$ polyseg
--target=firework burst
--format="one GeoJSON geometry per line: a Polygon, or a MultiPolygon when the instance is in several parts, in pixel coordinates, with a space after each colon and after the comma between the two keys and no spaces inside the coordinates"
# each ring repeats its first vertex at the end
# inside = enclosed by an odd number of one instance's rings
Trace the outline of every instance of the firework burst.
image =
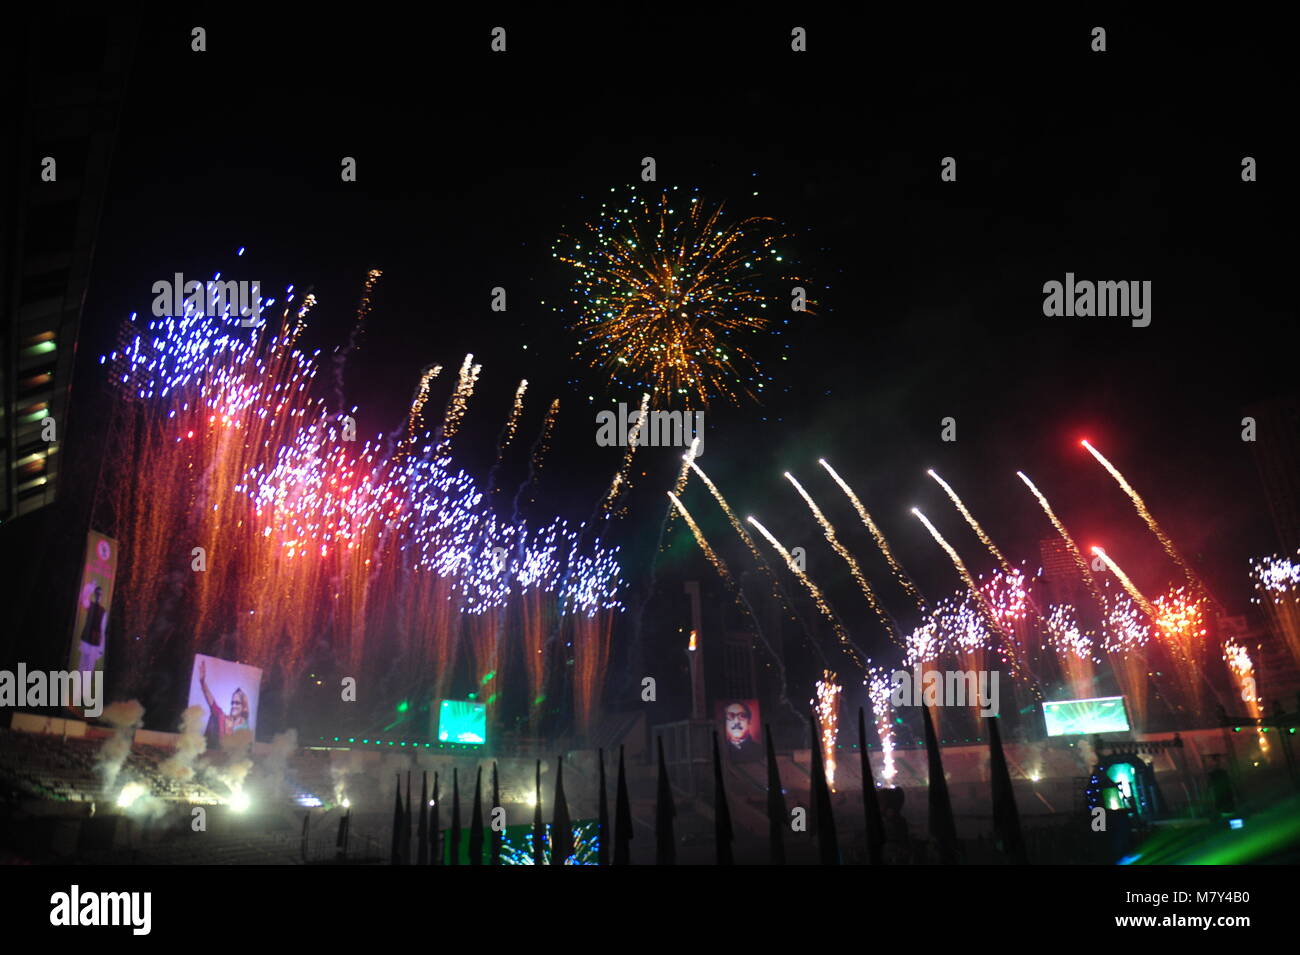
{"type": "Polygon", "coordinates": [[[1036,666],[1041,662],[1038,644],[1034,641],[1035,623],[1045,632],[1046,623],[1036,608],[1030,583],[1020,568],[1013,568],[1010,572],[1002,571],[995,572],[982,584],[981,591],[1004,635],[1012,646],[1015,658],[1019,661],[1035,695],[1040,697],[1042,681],[1036,666]]]}
{"type": "MultiPolygon", "coordinates": [[[[890,704],[892,682],[889,672],[882,667],[872,664],[864,680],[864,684],[867,688],[877,732],[882,748],[882,778],[887,785],[891,784],[897,773],[894,761],[894,741],[892,717],[892,708],[890,704]]],[[[864,785],[870,783],[864,779],[864,785]]]]}
{"type": "Polygon", "coordinates": [[[1083,630],[1077,622],[1075,609],[1071,604],[1050,606],[1047,618],[1047,641],[1055,651],[1070,692],[1075,699],[1091,697],[1095,663],[1093,635],[1083,630]]]}
{"type": "Polygon", "coordinates": [[[1150,679],[1146,655],[1146,647],[1150,639],[1150,627],[1143,612],[1127,593],[1111,589],[1108,584],[1104,597],[1105,609],[1103,639],[1103,647],[1121,691],[1129,702],[1135,731],[1145,727],[1147,719],[1150,679]]]}
{"type": "MultiPolygon", "coordinates": [[[[1251,716],[1256,719],[1262,717],[1263,713],[1257,690],[1254,672],[1254,664],[1246,647],[1228,638],[1222,646],[1223,658],[1228,668],[1240,697],[1245,704],[1251,716]]],[[[1262,753],[1267,753],[1269,748],[1267,738],[1261,730],[1257,735],[1259,746],[1262,753]]]]}
{"type": "Polygon", "coordinates": [[[1004,657],[1015,675],[1020,675],[1020,666],[1014,650],[1014,639],[1006,633],[1001,621],[965,565],[958,553],[919,509],[912,508],[911,513],[920,520],[943,550],[947,553],[958,573],[967,586],[967,590],[980,614],[998,635],[1006,638],[1003,645],[1004,657]]]}
{"type": "Polygon", "coordinates": [[[778,318],[793,286],[803,284],[791,272],[786,235],[772,218],[753,217],[727,222],[721,205],[711,205],[696,195],[683,196],[674,188],[644,197],[633,187],[622,200],[614,198],[602,205],[600,217],[575,234],[561,236],[553,249],[554,257],[577,270],[572,299],[580,314],[570,325],[578,339],[577,357],[608,374],[610,383],[651,391],[656,407],[681,405],[706,407],[717,398],[738,405],[743,397],[754,401],[772,377],[764,373],[755,352],[764,336],[781,333],[785,323],[778,318]]]}
{"type": "MultiPolygon", "coordinates": [[[[339,664],[375,677],[402,660],[405,681],[435,681],[433,699],[440,697],[463,649],[486,683],[496,671],[508,623],[522,617],[530,692],[540,696],[547,668],[542,642],[557,618],[571,631],[578,674],[572,682],[579,723],[589,725],[609,656],[610,620],[619,609],[620,572],[615,552],[597,540],[588,545],[559,518],[540,528],[496,515],[476,481],[452,466],[449,440],[465,415],[481,368],[467,356],[441,426],[432,431],[421,422],[438,366],[423,372],[403,428],[372,441],[355,440],[355,422],[311,393],[321,363],[296,345],[313,298],[296,305],[289,291],[278,327],[240,328],[230,316],[207,316],[195,311],[126,323],[120,348],[102,359],[121,400],[115,402],[115,455],[100,486],[114,533],[124,541],[122,620],[131,640],[124,641],[123,672],[145,674],[159,653],[179,642],[206,653],[217,640],[241,661],[275,670],[286,683],[298,675],[313,649],[328,641],[339,664]],[[206,566],[191,565],[191,548],[205,556],[206,566]]],[[[533,479],[557,410],[553,404],[534,454],[533,479]]],[[[523,393],[522,383],[503,438],[511,436],[523,393]]]]}
{"type": "MultiPolygon", "coordinates": [[[[1274,632],[1281,635],[1296,663],[1300,666],[1300,560],[1273,555],[1251,562],[1251,577],[1257,596],[1252,600],[1265,608],[1274,632]]],[[[1300,551],[1295,557],[1300,559],[1300,551]]]]}

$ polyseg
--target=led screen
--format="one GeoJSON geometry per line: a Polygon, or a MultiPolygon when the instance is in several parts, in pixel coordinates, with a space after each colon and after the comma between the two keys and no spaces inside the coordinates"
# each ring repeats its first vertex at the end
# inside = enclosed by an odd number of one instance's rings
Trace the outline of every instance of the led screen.
{"type": "Polygon", "coordinates": [[[1048,702],[1042,703],[1048,736],[1082,735],[1109,732],[1122,732],[1130,729],[1125,709],[1123,696],[1091,699],[1048,702]]]}
{"type": "Polygon", "coordinates": [[[459,700],[442,700],[440,704],[438,734],[439,741],[466,744],[482,744],[486,742],[486,704],[459,700]]]}

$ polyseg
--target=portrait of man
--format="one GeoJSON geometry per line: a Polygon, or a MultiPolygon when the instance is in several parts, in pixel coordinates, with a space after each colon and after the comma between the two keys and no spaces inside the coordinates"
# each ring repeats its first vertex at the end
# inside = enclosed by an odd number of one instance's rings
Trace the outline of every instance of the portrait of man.
{"type": "Polygon", "coordinates": [[[742,761],[763,759],[763,747],[759,738],[758,704],[756,700],[728,700],[718,708],[723,727],[722,738],[725,742],[724,751],[729,759],[742,761]]]}
{"type": "Polygon", "coordinates": [[[92,530],[88,535],[74,619],[69,656],[69,668],[85,672],[101,671],[107,665],[106,656],[116,563],[117,542],[92,530]]]}
{"type": "Polygon", "coordinates": [[[86,609],[84,624],[79,637],[80,648],[80,662],[79,669],[85,671],[94,671],[104,654],[107,617],[107,611],[101,602],[103,595],[103,589],[97,582],[93,587],[89,603],[86,609]]]}

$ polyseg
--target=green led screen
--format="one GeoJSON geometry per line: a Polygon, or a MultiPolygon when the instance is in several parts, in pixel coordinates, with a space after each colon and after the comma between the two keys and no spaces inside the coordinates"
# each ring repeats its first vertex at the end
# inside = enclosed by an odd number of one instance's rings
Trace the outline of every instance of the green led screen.
{"type": "Polygon", "coordinates": [[[1130,728],[1125,709],[1123,696],[1102,698],[1049,702],[1042,702],[1047,732],[1049,737],[1126,731],[1130,728]]]}
{"type": "Polygon", "coordinates": [[[442,700],[439,709],[438,740],[444,742],[467,744],[484,744],[486,740],[486,704],[468,701],[452,700],[442,700]]]}

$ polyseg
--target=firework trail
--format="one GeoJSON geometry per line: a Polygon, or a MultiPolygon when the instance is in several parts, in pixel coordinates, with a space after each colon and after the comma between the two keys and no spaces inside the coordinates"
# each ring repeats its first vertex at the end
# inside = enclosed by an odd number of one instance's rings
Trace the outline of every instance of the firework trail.
{"type": "MultiPolygon", "coordinates": [[[[639,640],[641,623],[646,608],[655,591],[657,579],[657,566],[659,558],[665,547],[665,538],[677,510],[673,505],[672,497],[680,498],[689,476],[690,465],[698,455],[702,436],[696,434],[682,459],[682,465],[670,496],[670,502],[659,525],[657,540],[650,559],[647,586],[643,588],[641,601],[633,618],[637,629],[635,639],[639,640]]],[[[741,588],[736,588],[738,593],[761,635],[757,617],[753,612],[741,588]]],[[[782,702],[785,702],[784,675],[782,675],[782,702]]],[[[696,531],[696,541],[703,541],[702,536],[696,531]]],[[[778,668],[783,665],[778,660],[778,668]]]]}
{"type": "Polygon", "coordinates": [[[1017,474],[1033,494],[1062,539],[1075,562],[1083,581],[1099,607],[1103,606],[1103,602],[1090,568],[1078,546],[1063,524],[1057,516],[1046,498],[1024,472],[1017,470],[1017,474]]]}
{"type": "Polygon", "coordinates": [[[726,516],[731,525],[748,549],[755,561],[771,582],[771,593],[781,604],[791,621],[798,622],[803,630],[808,643],[825,663],[825,658],[820,645],[814,637],[802,617],[796,613],[792,601],[783,584],[720,491],[707,475],[692,459],[689,463],[690,469],[702,480],[726,516]]]}
{"type": "Polygon", "coordinates": [[[431,383],[443,370],[441,364],[432,364],[422,369],[410,404],[404,431],[400,429],[394,431],[387,435],[389,451],[396,447],[407,448],[415,441],[421,425],[424,406],[427,402],[431,383]]]}
{"type": "MultiPolygon", "coordinates": [[[[823,751],[827,784],[834,792],[834,776],[836,764],[835,754],[837,742],[840,695],[842,687],[836,683],[836,674],[828,669],[823,671],[823,678],[816,682],[816,698],[809,703],[814,707],[823,751]]],[[[864,785],[870,784],[868,780],[864,780],[864,785]]]]}
{"type": "Polygon", "coordinates": [[[649,393],[644,393],[642,399],[636,424],[627,431],[627,447],[620,466],[615,474],[605,495],[598,509],[608,515],[618,502],[631,489],[631,465],[642,435],[648,421],[648,414],[651,397],[649,393]]]}
{"type": "Polygon", "coordinates": [[[1132,599],[1153,622],[1158,618],[1158,612],[1152,604],[1136,587],[1128,576],[1106,553],[1101,547],[1093,546],[1092,553],[1101,559],[1121,584],[1132,599]]]}
{"type": "Polygon", "coordinates": [[[753,217],[728,225],[723,221],[721,205],[713,207],[693,196],[675,201],[666,188],[656,197],[638,196],[634,186],[618,209],[602,204],[600,218],[576,235],[562,235],[553,249],[553,257],[577,269],[572,297],[582,311],[571,327],[578,337],[578,357],[608,373],[610,382],[649,389],[658,408],[682,399],[706,407],[717,397],[738,405],[742,395],[753,400],[769,378],[749,349],[765,335],[781,333],[771,318],[790,286],[805,284],[788,269],[789,251],[779,248],[788,237],[776,230],[773,219],[753,217]]]}
{"type": "MultiPolygon", "coordinates": [[[[382,274],[381,270],[373,269],[368,272],[359,304],[355,321],[346,347],[337,351],[333,358],[334,372],[334,383],[337,409],[344,407],[344,372],[348,358],[357,347],[364,322],[372,308],[371,298],[375,285],[382,274]]],[[[309,295],[308,298],[314,301],[313,297],[309,295]]]]}
{"type": "MultiPolygon", "coordinates": [[[[657,541],[650,561],[648,585],[645,589],[642,602],[635,619],[640,622],[645,608],[654,590],[657,579],[657,564],[659,557],[665,546],[664,541],[677,510],[670,503],[659,526],[657,541]]],[[[701,438],[696,434],[682,459],[682,464],[670,495],[670,499],[674,496],[680,498],[688,480],[691,466],[699,452],[701,438]]],[[[757,627],[757,617],[754,623],[757,627]]],[[[698,532],[695,536],[700,539],[698,532]]]]}
{"type": "Polygon", "coordinates": [[[680,495],[684,489],[689,477],[690,470],[699,453],[700,438],[696,435],[692,441],[687,451],[682,457],[683,463],[674,486],[674,493],[680,495]]]}
{"type": "MultiPolygon", "coordinates": [[[[698,455],[700,439],[697,435],[692,441],[687,451],[682,457],[682,464],[672,490],[673,494],[680,497],[684,490],[690,475],[691,466],[698,455]]],[[[661,525],[659,537],[659,546],[656,552],[663,547],[663,541],[666,531],[670,528],[675,511],[670,507],[665,515],[665,520],[661,525]]]]}
{"type": "Polygon", "coordinates": [[[1141,497],[1118,470],[1094,447],[1086,440],[1080,442],[1110,474],[1132,501],[1137,511],[1152,532],[1157,538],[1168,555],[1183,571],[1190,586],[1198,592],[1209,595],[1204,584],[1179,553],[1172,541],[1156,521],[1141,497]]]}
{"type": "Polygon", "coordinates": [[[489,472],[486,484],[488,493],[494,494],[499,490],[496,485],[496,477],[503,462],[505,453],[517,433],[518,423],[523,411],[523,398],[529,384],[525,379],[520,381],[515,393],[511,411],[497,439],[497,451],[494,463],[489,472]]]}
{"type": "Polygon", "coordinates": [[[667,493],[672,506],[683,518],[691,530],[698,545],[725,583],[735,596],[738,603],[745,609],[754,625],[755,631],[777,668],[780,679],[780,702],[784,705],[790,706],[793,712],[802,719],[802,715],[787,700],[787,678],[783,660],[774,650],[766,638],[758,617],[739,584],[731,574],[726,564],[709,544],[698,525],[678,497],[672,492],[667,493]]]}
{"type": "Polygon", "coordinates": [[[513,504],[513,521],[518,521],[519,510],[522,496],[526,490],[535,488],[549,450],[560,408],[560,400],[557,396],[552,402],[544,418],[542,427],[530,450],[530,463],[528,476],[517,490],[513,504]]]}
{"type": "Polygon", "coordinates": [[[768,576],[773,583],[772,594],[781,599],[793,619],[797,619],[789,600],[776,574],[759,549],[751,536],[745,529],[738,517],[716,486],[702,469],[692,460],[689,464],[690,469],[702,480],[727,517],[731,525],[748,549],[758,565],[768,576]]]}
{"type": "Polygon", "coordinates": [[[887,540],[850,486],[845,482],[825,459],[819,459],[818,463],[824,468],[849,499],[888,563],[895,577],[903,588],[913,599],[917,607],[922,613],[926,612],[925,601],[919,590],[895,558],[887,540]]]}
{"type": "Polygon", "coordinates": [[[886,631],[894,642],[901,647],[903,642],[897,626],[878,601],[869,583],[863,574],[857,561],[851,553],[840,541],[833,527],[811,497],[788,470],[784,475],[803,499],[813,515],[822,528],[826,539],[837,553],[846,563],[868,602],[885,627],[886,631]]]}
{"type": "Polygon", "coordinates": [[[986,533],[950,485],[945,482],[932,468],[926,471],[943,489],[981,541],[995,558],[1005,573],[1012,574],[1012,568],[1009,562],[986,533]]]}
{"type": "Polygon", "coordinates": [[[732,576],[724,561],[720,558],[708,543],[699,527],[680,500],[674,492],[668,492],[668,497],[672,505],[687,523],[703,553],[726,584],[737,596],[738,601],[743,597],[738,584],[732,576]]]}
{"type": "Polygon", "coordinates": [[[442,439],[447,442],[456,434],[463,419],[470,398],[473,394],[481,369],[481,365],[473,364],[473,354],[467,354],[460,369],[457,386],[447,404],[442,431],[442,439]]]}
{"type": "Polygon", "coordinates": [[[995,632],[1003,637],[1013,671],[1019,671],[1019,665],[1014,653],[1014,637],[1006,633],[1005,629],[958,554],[919,509],[912,507],[912,512],[927,528],[935,540],[947,553],[966,585],[971,596],[995,632]]]}
{"type": "Polygon", "coordinates": [[[782,557],[790,571],[803,583],[819,610],[831,624],[841,644],[857,664],[865,671],[867,665],[865,656],[853,642],[817,586],[799,566],[786,548],[754,517],[750,516],[746,519],[756,527],[763,536],[782,557]]]}
{"type": "MultiPolygon", "coordinates": [[[[1023,576],[1014,568],[974,517],[954,489],[933,470],[929,469],[927,473],[939,484],[975,533],[1001,567],[1003,578],[994,577],[990,582],[991,590],[997,591],[999,580],[1010,584],[1013,591],[1018,593],[1011,619],[1007,619],[1002,613],[996,613],[995,617],[1002,626],[1002,631],[1012,642],[1015,657],[1023,656],[1023,662],[1036,694],[1040,693],[1038,678],[1033,675],[1030,663],[1031,653],[1025,639],[1028,635],[1021,624],[1024,618],[1024,611],[1027,607],[1043,633],[1049,632],[1049,622],[1043,616],[1024,583],[1023,576]]],[[[985,596],[990,605],[998,609],[994,592],[985,596]]]]}
{"type": "Polygon", "coordinates": [[[724,512],[732,526],[745,544],[756,561],[771,575],[771,570],[751,536],[744,529],[737,516],[716,486],[701,468],[691,460],[689,467],[702,480],[724,512]]]}

